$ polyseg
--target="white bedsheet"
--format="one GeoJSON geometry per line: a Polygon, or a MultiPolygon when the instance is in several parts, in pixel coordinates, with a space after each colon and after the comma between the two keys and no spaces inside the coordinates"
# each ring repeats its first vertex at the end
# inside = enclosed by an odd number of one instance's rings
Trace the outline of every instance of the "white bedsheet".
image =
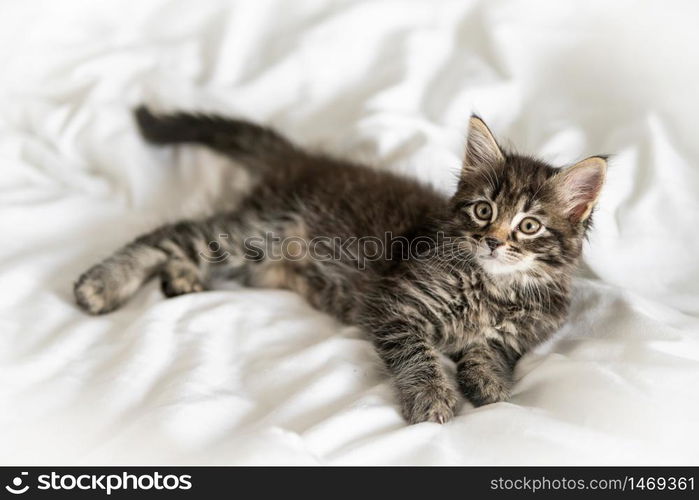
{"type": "Polygon", "coordinates": [[[273,1],[3,1],[0,8],[0,463],[526,464],[699,463],[699,177],[696,120],[699,115],[697,3],[665,2],[273,1]],[[400,417],[390,383],[370,345],[359,332],[315,311],[290,292],[226,288],[164,301],[153,282],[120,312],[89,318],[73,305],[72,282],[86,267],[144,231],[187,214],[199,214],[229,198],[227,185],[242,186],[229,162],[195,148],[160,150],[146,146],[135,131],[128,109],[142,100],[164,109],[185,108],[241,115],[273,124],[301,143],[362,159],[423,179],[447,191],[453,188],[469,113],[479,111],[497,134],[523,150],[563,164],[598,153],[614,153],[567,327],[519,363],[512,400],[476,409],[466,403],[452,423],[407,426],[400,417]]]}

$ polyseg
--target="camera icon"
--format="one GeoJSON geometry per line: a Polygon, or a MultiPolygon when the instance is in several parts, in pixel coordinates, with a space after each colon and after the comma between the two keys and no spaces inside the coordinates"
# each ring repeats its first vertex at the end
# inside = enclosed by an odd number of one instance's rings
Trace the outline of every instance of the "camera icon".
{"type": "Polygon", "coordinates": [[[29,484],[22,487],[23,481],[23,476],[27,476],[29,472],[21,472],[20,476],[15,477],[12,481],[12,485],[6,485],[5,488],[7,491],[13,494],[24,494],[29,488],[29,484]]]}

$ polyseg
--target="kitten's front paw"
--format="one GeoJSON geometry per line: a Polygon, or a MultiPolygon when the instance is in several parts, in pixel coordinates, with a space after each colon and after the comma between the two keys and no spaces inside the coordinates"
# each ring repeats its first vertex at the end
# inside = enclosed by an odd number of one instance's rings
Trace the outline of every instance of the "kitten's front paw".
{"type": "Polygon", "coordinates": [[[120,303],[109,292],[107,281],[104,271],[100,266],[95,266],[80,276],[74,287],[74,294],[78,305],[85,311],[92,315],[104,314],[116,309],[120,303]]]}
{"type": "Polygon", "coordinates": [[[463,372],[458,374],[458,380],[460,388],[465,397],[476,407],[509,399],[510,395],[510,382],[495,376],[486,376],[482,374],[463,372]]]}
{"type": "Polygon", "coordinates": [[[424,386],[416,388],[412,388],[403,394],[402,407],[404,416],[409,423],[412,424],[423,422],[434,422],[443,424],[452,419],[459,399],[457,394],[448,384],[429,384],[424,386]]]}

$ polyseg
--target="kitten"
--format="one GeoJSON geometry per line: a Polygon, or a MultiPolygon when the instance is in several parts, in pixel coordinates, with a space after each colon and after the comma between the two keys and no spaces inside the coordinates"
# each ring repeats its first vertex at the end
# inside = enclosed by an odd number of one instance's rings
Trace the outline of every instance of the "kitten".
{"type": "Polygon", "coordinates": [[[606,158],[597,156],[558,170],[539,160],[503,151],[481,118],[471,116],[465,157],[456,192],[450,199],[411,179],[303,150],[271,129],[244,120],[185,113],[155,115],[142,106],[135,113],[143,137],[153,144],[200,143],[245,163],[257,177],[250,193],[234,212],[218,214],[203,220],[186,220],[163,226],[138,238],[83,274],[74,286],[78,305],[91,314],[105,314],[125,303],[152,275],[160,278],[165,295],[172,296],[205,290],[211,274],[224,272],[251,286],[284,288],[299,292],[314,306],[346,323],[358,325],[368,334],[394,380],[404,417],[410,422],[446,422],[452,417],[460,397],[441,364],[440,352],[456,362],[458,388],[476,406],[508,399],[515,363],[528,350],[550,336],[564,322],[569,304],[571,276],[580,258],[583,240],[605,176],[606,158]]]}

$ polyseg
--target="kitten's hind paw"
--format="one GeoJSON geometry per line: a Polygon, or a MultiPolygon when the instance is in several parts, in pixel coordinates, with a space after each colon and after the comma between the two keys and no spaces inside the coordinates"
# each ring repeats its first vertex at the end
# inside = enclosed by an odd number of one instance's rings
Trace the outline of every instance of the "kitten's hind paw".
{"type": "Polygon", "coordinates": [[[165,297],[173,297],[190,293],[202,292],[206,289],[200,279],[199,272],[195,266],[183,263],[178,263],[178,261],[174,261],[165,266],[161,275],[161,288],[165,297]]]}
{"type": "Polygon", "coordinates": [[[99,266],[95,266],[80,276],[74,286],[74,294],[77,303],[85,312],[95,315],[104,314],[112,311],[118,307],[120,303],[109,291],[107,282],[99,266]]]}

